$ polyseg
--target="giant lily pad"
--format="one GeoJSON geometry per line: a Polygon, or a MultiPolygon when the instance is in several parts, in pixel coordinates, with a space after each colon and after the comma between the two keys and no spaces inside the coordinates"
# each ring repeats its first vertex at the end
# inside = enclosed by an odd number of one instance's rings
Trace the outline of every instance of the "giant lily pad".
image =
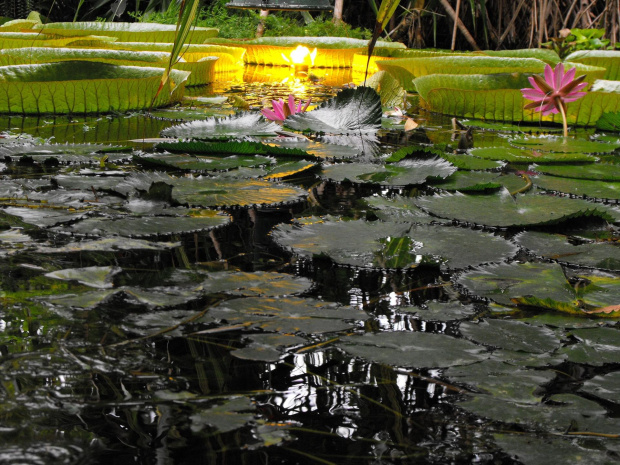
{"type": "Polygon", "coordinates": [[[601,67],[607,69],[603,79],[610,80],[620,80],[620,52],[613,50],[581,50],[569,54],[565,59],[566,61],[586,64],[587,65],[601,67]]]}
{"type": "Polygon", "coordinates": [[[487,160],[498,160],[515,163],[545,163],[549,164],[554,163],[592,162],[597,159],[590,155],[582,153],[545,153],[535,150],[501,147],[485,147],[483,148],[475,148],[468,151],[471,155],[487,160]]]}
{"type": "Polygon", "coordinates": [[[184,142],[163,142],[158,144],[157,148],[176,153],[186,153],[219,156],[223,156],[228,154],[241,155],[257,155],[280,156],[287,158],[296,158],[300,157],[308,159],[314,158],[307,152],[294,147],[280,147],[257,142],[244,141],[242,142],[236,141],[218,142],[186,141],[184,142]]]}
{"type": "Polygon", "coordinates": [[[396,366],[423,368],[444,368],[470,364],[488,357],[485,349],[468,341],[451,337],[446,335],[420,332],[393,331],[359,336],[347,336],[341,338],[338,347],[352,355],[373,362],[396,366]]]}
{"type": "Polygon", "coordinates": [[[99,236],[114,235],[130,237],[150,237],[179,234],[209,230],[227,224],[230,220],[228,216],[211,211],[202,213],[202,216],[192,217],[129,217],[117,219],[99,218],[90,218],[77,223],[61,231],[69,233],[88,236],[99,236]]]}
{"type": "Polygon", "coordinates": [[[163,69],[119,66],[104,63],[64,61],[64,62],[30,65],[5,66],[0,69],[0,113],[38,114],[93,113],[134,110],[171,104],[180,100],[184,90],[184,82],[190,73],[176,70],[172,70],[169,82],[155,99],[163,69]]]}
{"type": "Polygon", "coordinates": [[[540,263],[515,263],[496,265],[465,273],[458,279],[458,283],[466,287],[469,291],[482,297],[488,298],[504,305],[521,305],[565,312],[584,316],[613,317],[620,316],[620,310],[617,306],[620,290],[617,281],[610,277],[592,275],[582,278],[589,284],[575,289],[569,284],[560,265],[540,263]]]}
{"type": "Polygon", "coordinates": [[[560,262],[603,269],[614,270],[620,270],[620,247],[614,242],[597,242],[585,243],[577,245],[571,244],[566,236],[555,234],[548,234],[540,232],[529,231],[520,234],[516,239],[517,243],[538,255],[548,259],[556,260],[560,262]]]}
{"type": "Polygon", "coordinates": [[[584,179],[602,181],[609,181],[620,182],[620,166],[611,164],[593,163],[592,164],[582,165],[533,165],[533,169],[541,173],[559,177],[579,179],[584,179]]]}
{"type": "Polygon", "coordinates": [[[62,61],[97,61],[116,65],[166,67],[170,57],[169,53],[163,52],[129,51],[125,51],[102,49],[51,48],[49,47],[27,47],[29,48],[0,50],[0,65],[4,66],[9,65],[20,65],[25,64],[48,63],[62,61]]]}
{"type": "Polygon", "coordinates": [[[469,339],[479,343],[498,348],[514,351],[518,351],[539,354],[545,354],[551,352],[560,347],[560,341],[554,331],[544,327],[529,325],[518,321],[510,320],[503,320],[487,319],[476,323],[468,322],[461,323],[459,329],[464,336],[469,339]]]}
{"type": "Polygon", "coordinates": [[[599,154],[612,152],[620,147],[620,143],[608,143],[591,140],[577,139],[566,139],[562,137],[550,136],[545,137],[535,137],[513,138],[508,141],[513,146],[524,149],[529,149],[538,150],[544,152],[571,153],[582,153],[599,154]]]}
{"type": "Polygon", "coordinates": [[[48,273],[45,276],[52,278],[64,280],[75,281],[88,286],[103,289],[112,288],[114,284],[112,280],[114,276],[122,271],[119,267],[96,267],[91,267],[60,270],[48,273]]]}
{"type": "Polygon", "coordinates": [[[345,89],[341,91],[333,98],[328,100],[312,111],[299,113],[289,116],[283,124],[293,129],[301,131],[308,130],[316,132],[343,134],[366,132],[373,132],[379,129],[381,124],[381,99],[374,89],[367,87],[360,87],[353,89],[345,89]]]}
{"type": "Polygon", "coordinates": [[[499,237],[489,234],[461,228],[445,228],[428,225],[415,225],[400,223],[367,222],[362,220],[352,221],[336,221],[316,219],[314,223],[307,222],[303,225],[280,225],[271,233],[276,242],[300,255],[308,257],[323,255],[341,264],[363,267],[408,268],[424,264],[446,268],[462,268],[478,263],[499,261],[515,252],[515,248],[499,237]]]}
{"type": "Polygon", "coordinates": [[[323,170],[323,176],[329,179],[340,182],[347,181],[358,183],[378,184],[385,186],[402,186],[425,183],[428,178],[443,179],[455,172],[456,168],[446,161],[439,157],[423,160],[404,160],[397,163],[383,165],[367,163],[348,163],[325,166],[323,170]]]}
{"type": "MultiPolygon", "coordinates": [[[[414,79],[414,86],[431,110],[445,114],[463,117],[504,121],[526,121],[533,122],[544,121],[561,123],[561,118],[556,115],[543,116],[538,112],[523,109],[527,102],[522,96],[520,89],[531,86],[524,75],[501,74],[497,75],[429,75],[414,79]]],[[[591,91],[585,97],[567,107],[567,119],[569,123],[581,125],[594,125],[604,112],[614,111],[620,103],[620,94],[611,92],[591,91]]],[[[589,82],[604,75],[605,69],[591,67],[589,82]]]]}
{"type": "Polygon", "coordinates": [[[369,316],[363,311],[353,307],[307,299],[292,297],[270,298],[265,297],[259,298],[250,297],[226,301],[211,309],[208,314],[209,318],[229,324],[242,324],[248,327],[259,328],[265,331],[284,333],[322,334],[350,329],[359,325],[353,321],[367,320],[369,316]]]}
{"type": "Polygon", "coordinates": [[[242,167],[254,167],[273,164],[275,160],[269,157],[257,156],[204,157],[176,154],[145,154],[133,157],[135,160],[144,164],[162,168],[169,168],[187,171],[210,171],[227,170],[242,167]]]}
{"type": "Polygon", "coordinates": [[[579,179],[575,179],[563,178],[555,176],[538,175],[532,179],[533,183],[541,189],[595,199],[620,199],[620,182],[598,181],[579,179]]]}
{"type": "Polygon", "coordinates": [[[576,329],[570,332],[579,342],[569,345],[560,351],[568,356],[568,360],[575,363],[582,363],[597,366],[601,366],[605,364],[615,364],[618,360],[618,342],[620,337],[620,333],[617,328],[605,327],[600,327],[596,328],[590,328],[576,329]]]}
{"type": "Polygon", "coordinates": [[[11,145],[7,144],[0,146],[0,155],[7,161],[18,161],[23,157],[27,157],[38,162],[44,162],[48,160],[55,160],[62,164],[71,164],[75,163],[86,164],[99,164],[104,156],[108,162],[117,162],[130,159],[131,155],[128,153],[122,153],[128,151],[128,147],[112,146],[97,144],[41,144],[11,145]]]}
{"type": "Polygon", "coordinates": [[[610,216],[610,210],[582,200],[540,195],[519,195],[514,198],[504,190],[495,195],[479,196],[456,194],[446,194],[429,197],[421,197],[416,200],[417,205],[439,217],[453,219],[464,222],[499,227],[513,227],[534,226],[555,224],[572,218],[593,216],[613,221],[614,217],[610,216]]]}
{"type": "MultiPolygon", "coordinates": [[[[91,21],[93,22],[61,22],[36,25],[34,29],[47,34],[65,37],[85,36],[89,35],[115,37],[120,41],[131,42],[174,42],[177,31],[176,26],[156,23],[132,23],[91,21]]],[[[187,38],[187,43],[201,43],[209,38],[216,37],[219,30],[214,28],[194,27],[187,38]]]]}

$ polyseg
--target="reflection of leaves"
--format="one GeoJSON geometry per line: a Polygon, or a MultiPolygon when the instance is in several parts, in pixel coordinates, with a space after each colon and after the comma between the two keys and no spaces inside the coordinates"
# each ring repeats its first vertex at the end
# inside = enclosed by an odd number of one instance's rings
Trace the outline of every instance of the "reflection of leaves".
{"type": "Polygon", "coordinates": [[[190,415],[191,425],[192,432],[198,432],[204,429],[207,425],[215,428],[222,433],[235,430],[244,426],[255,418],[256,413],[256,408],[250,399],[246,397],[234,397],[227,400],[222,404],[209,408],[190,415]]]}
{"type": "Polygon", "coordinates": [[[162,136],[185,139],[205,139],[238,138],[245,136],[274,136],[281,128],[275,123],[264,119],[260,113],[254,112],[246,112],[237,114],[224,118],[211,118],[204,120],[185,123],[168,128],[162,131],[162,136]]]}

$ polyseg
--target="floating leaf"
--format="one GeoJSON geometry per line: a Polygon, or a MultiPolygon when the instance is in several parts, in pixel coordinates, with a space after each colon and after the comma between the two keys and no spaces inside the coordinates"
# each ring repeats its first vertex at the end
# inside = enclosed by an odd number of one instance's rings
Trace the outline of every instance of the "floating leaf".
{"type": "Polygon", "coordinates": [[[535,326],[512,320],[504,320],[486,319],[475,323],[471,322],[460,323],[459,330],[466,338],[485,345],[512,351],[519,351],[537,354],[544,354],[552,352],[560,347],[560,341],[553,330],[539,326],[535,326]]]}
{"type": "Polygon", "coordinates": [[[183,94],[185,81],[190,73],[174,70],[171,75],[171,82],[166,85],[166,89],[155,98],[162,71],[160,68],[148,68],[119,66],[103,63],[66,61],[54,63],[0,67],[0,113],[38,114],[95,113],[135,110],[167,105],[179,101],[183,94]]]}
{"type": "Polygon", "coordinates": [[[538,187],[542,189],[557,192],[595,199],[620,199],[620,182],[598,181],[563,178],[555,176],[538,175],[532,178],[532,182],[538,187]]]}
{"type": "Polygon", "coordinates": [[[472,317],[476,312],[474,305],[464,305],[458,302],[445,302],[431,301],[426,304],[426,308],[414,307],[399,307],[395,310],[399,313],[413,314],[420,319],[426,321],[450,321],[461,320],[472,317]]]}
{"type": "Polygon", "coordinates": [[[33,161],[42,162],[49,160],[56,160],[62,164],[71,164],[75,163],[88,164],[100,164],[102,157],[106,156],[109,162],[117,163],[131,158],[131,154],[121,152],[129,152],[129,147],[114,146],[98,144],[30,144],[26,145],[0,145],[0,157],[4,157],[6,161],[18,161],[23,157],[31,158],[33,161]]]}
{"type": "Polygon", "coordinates": [[[44,275],[48,277],[63,280],[75,281],[88,286],[103,289],[113,288],[113,277],[122,271],[120,267],[112,267],[108,266],[100,267],[94,266],[96,267],[92,267],[69,269],[67,269],[51,272],[44,275]]]}
{"type": "Polygon", "coordinates": [[[537,150],[500,147],[486,147],[484,148],[475,148],[469,150],[470,155],[488,160],[498,160],[515,163],[563,163],[586,162],[593,162],[597,159],[590,155],[579,153],[550,153],[538,152],[537,150]]]}
{"type": "Polygon", "coordinates": [[[331,99],[324,102],[317,108],[311,111],[290,115],[283,124],[293,129],[301,131],[309,130],[315,132],[322,132],[340,134],[345,134],[361,132],[373,132],[379,129],[381,124],[381,99],[374,89],[364,86],[353,89],[344,89],[331,99]]]}
{"type": "Polygon", "coordinates": [[[235,430],[243,427],[250,422],[254,421],[257,412],[254,403],[248,397],[232,397],[220,405],[217,405],[208,409],[201,410],[194,414],[190,415],[191,429],[194,432],[198,432],[204,429],[207,425],[212,427],[223,433],[235,430]]]}
{"type": "Polygon", "coordinates": [[[258,334],[248,336],[249,344],[242,348],[232,351],[230,354],[236,357],[242,359],[266,362],[276,362],[281,359],[288,348],[298,346],[308,342],[307,340],[298,336],[278,334],[258,334]]]}
{"type": "Polygon", "coordinates": [[[515,138],[509,140],[510,145],[524,149],[536,150],[544,152],[571,153],[579,153],[598,154],[611,153],[620,147],[620,143],[607,143],[581,139],[566,139],[562,137],[551,136],[545,137],[537,137],[515,138]]]}
{"type": "Polygon", "coordinates": [[[280,147],[257,142],[244,141],[240,142],[236,141],[218,142],[213,143],[197,141],[183,142],[165,142],[157,144],[157,148],[175,153],[186,153],[219,156],[224,156],[228,154],[243,155],[257,155],[280,156],[286,158],[303,158],[310,159],[314,158],[307,152],[298,148],[280,147]]]}
{"type": "Polygon", "coordinates": [[[477,192],[491,190],[496,190],[504,187],[510,191],[514,191],[524,187],[528,183],[520,177],[512,174],[508,175],[504,175],[495,173],[479,172],[469,171],[471,172],[460,172],[460,171],[439,182],[433,182],[433,186],[443,190],[465,192],[477,192]]]}
{"type": "Polygon", "coordinates": [[[568,237],[563,235],[529,231],[519,234],[516,238],[517,243],[533,252],[537,255],[547,259],[557,260],[562,263],[576,264],[577,265],[612,270],[620,270],[620,247],[615,242],[597,242],[574,245],[569,242],[568,237]]]}
{"type": "Polygon", "coordinates": [[[321,334],[340,331],[353,328],[358,325],[351,322],[365,320],[370,317],[361,310],[352,307],[310,299],[291,297],[270,298],[266,297],[249,297],[223,302],[209,310],[209,318],[228,324],[243,324],[248,327],[259,328],[265,331],[285,333],[321,334]]]}
{"type": "Polygon", "coordinates": [[[380,219],[384,221],[398,222],[399,221],[427,224],[437,220],[423,211],[416,206],[414,199],[400,196],[395,196],[392,198],[387,198],[380,196],[365,198],[365,200],[373,210],[374,214],[380,219]]]}
{"type": "Polygon", "coordinates": [[[449,194],[421,197],[416,200],[417,205],[437,216],[469,223],[499,227],[516,227],[549,225],[575,218],[592,216],[604,219],[608,221],[614,221],[614,217],[610,216],[611,211],[600,206],[581,200],[541,195],[520,195],[514,198],[504,191],[494,195],[478,196],[459,194],[449,194]]]}
{"type": "Polygon", "coordinates": [[[506,164],[500,160],[496,161],[491,159],[491,160],[482,159],[477,157],[463,154],[452,154],[442,153],[440,156],[460,170],[491,170],[501,168],[506,164]]]}
{"type": "Polygon", "coordinates": [[[412,159],[406,159],[396,163],[382,165],[369,163],[349,163],[324,166],[323,171],[323,176],[329,179],[340,182],[347,181],[358,183],[364,183],[377,184],[385,186],[402,186],[425,183],[429,178],[442,179],[447,177],[457,170],[448,162],[439,157],[429,159],[418,160],[412,159]]]}
{"type": "Polygon", "coordinates": [[[541,173],[559,177],[581,179],[604,181],[620,181],[620,166],[609,164],[594,163],[585,165],[534,165],[532,168],[541,173]]]}
{"type": "Polygon", "coordinates": [[[93,252],[112,252],[137,250],[144,251],[148,250],[153,251],[160,251],[169,250],[181,246],[181,242],[155,242],[137,239],[112,237],[98,240],[73,242],[60,247],[38,247],[39,253],[60,253],[65,254],[70,253],[93,252]]]}
{"type": "Polygon", "coordinates": [[[593,378],[586,381],[583,385],[581,390],[591,395],[617,403],[620,398],[620,372],[615,372],[600,376],[596,376],[593,378]]]}
{"type": "Polygon", "coordinates": [[[395,366],[422,368],[443,368],[470,364],[488,357],[485,349],[463,339],[459,339],[443,334],[437,334],[421,332],[390,331],[373,334],[369,333],[361,336],[351,336],[341,337],[339,342],[338,347],[350,354],[372,362],[395,366]]]}
{"type": "Polygon", "coordinates": [[[620,112],[604,112],[596,122],[596,128],[598,129],[610,131],[620,131],[620,112]]]}
{"type": "Polygon", "coordinates": [[[162,131],[161,136],[184,139],[206,139],[239,138],[245,136],[274,136],[281,128],[275,123],[264,119],[260,113],[256,112],[247,112],[238,114],[224,118],[211,118],[201,121],[195,121],[175,126],[170,127],[162,131]]]}
{"type": "Polygon", "coordinates": [[[617,328],[605,327],[575,329],[570,333],[578,339],[579,343],[568,345],[560,351],[567,355],[570,362],[599,366],[606,364],[615,364],[618,360],[618,340],[620,333],[617,328]]]}
{"type": "Polygon", "coordinates": [[[412,268],[422,264],[447,268],[462,268],[478,263],[499,261],[515,252],[515,248],[499,237],[462,228],[444,228],[436,226],[399,223],[367,222],[362,220],[352,221],[335,221],[315,219],[313,223],[307,222],[303,225],[279,225],[272,231],[272,236],[277,243],[297,254],[308,257],[323,255],[341,264],[362,267],[412,268]],[[398,250],[396,257],[393,250],[398,250]],[[467,248],[461,246],[466,243],[467,248]]]}
{"type": "Polygon", "coordinates": [[[504,305],[511,305],[515,304],[559,311],[584,316],[588,315],[604,317],[616,317],[619,313],[588,313],[588,307],[595,309],[604,307],[617,302],[620,297],[620,287],[614,278],[591,276],[583,278],[591,283],[584,288],[574,288],[568,283],[560,265],[540,263],[515,263],[499,265],[464,273],[457,282],[465,287],[473,293],[493,300],[504,305]]]}
{"type": "MultiPolygon", "coordinates": [[[[116,37],[118,41],[129,42],[174,42],[177,30],[176,25],[137,22],[133,23],[92,21],[90,22],[61,22],[36,25],[33,29],[38,30],[47,34],[65,37],[86,36],[90,35],[116,37]]],[[[218,29],[213,28],[193,27],[185,43],[201,43],[210,38],[218,36],[218,29]]]]}
{"type": "Polygon", "coordinates": [[[98,218],[90,218],[77,223],[60,231],[73,234],[89,236],[99,236],[114,235],[130,237],[150,237],[206,231],[227,224],[230,220],[229,216],[212,211],[204,211],[200,217],[129,217],[116,219],[98,218]]]}
{"type": "Polygon", "coordinates": [[[50,48],[52,47],[30,47],[26,48],[0,50],[0,66],[43,63],[48,63],[62,61],[97,61],[116,65],[135,66],[149,66],[162,68],[166,66],[169,59],[169,53],[163,52],[129,51],[125,51],[102,49],[50,48]]]}
{"type": "Polygon", "coordinates": [[[565,57],[566,62],[582,63],[587,65],[601,67],[606,69],[606,73],[602,79],[609,80],[620,80],[620,55],[617,51],[609,50],[580,50],[572,53],[565,57]]]}
{"type": "Polygon", "coordinates": [[[312,286],[312,281],[306,278],[292,276],[284,273],[264,272],[259,271],[251,273],[245,272],[228,272],[208,273],[207,278],[194,288],[197,291],[208,293],[218,293],[223,292],[238,296],[282,296],[299,294],[308,291],[312,286]]]}
{"type": "Polygon", "coordinates": [[[240,156],[218,157],[191,156],[176,154],[144,154],[134,156],[134,160],[147,165],[158,167],[189,171],[201,171],[205,172],[210,171],[228,170],[243,167],[254,167],[273,164],[276,161],[272,158],[261,156],[240,156]]]}

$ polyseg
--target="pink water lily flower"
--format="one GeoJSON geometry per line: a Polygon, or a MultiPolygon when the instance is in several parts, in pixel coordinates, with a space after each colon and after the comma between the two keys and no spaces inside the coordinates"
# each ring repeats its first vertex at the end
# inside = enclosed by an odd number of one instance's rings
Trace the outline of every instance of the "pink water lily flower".
{"type": "Polygon", "coordinates": [[[559,62],[554,69],[548,63],[545,68],[545,75],[544,79],[538,75],[527,78],[534,88],[521,89],[523,97],[533,101],[524,107],[526,109],[534,109],[537,111],[541,111],[543,115],[554,114],[560,112],[562,115],[564,126],[564,135],[567,136],[566,110],[566,103],[574,101],[586,95],[586,92],[579,92],[589,84],[584,81],[585,75],[575,78],[576,68],[571,68],[565,73],[563,64],[559,62]]]}
{"type": "Polygon", "coordinates": [[[272,101],[273,107],[273,111],[264,107],[261,111],[264,117],[272,121],[281,123],[290,115],[306,111],[311,102],[311,98],[306,101],[300,100],[298,104],[295,103],[295,99],[293,94],[289,94],[287,103],[285,103],[283,99],[274,100],[272,101]]]}

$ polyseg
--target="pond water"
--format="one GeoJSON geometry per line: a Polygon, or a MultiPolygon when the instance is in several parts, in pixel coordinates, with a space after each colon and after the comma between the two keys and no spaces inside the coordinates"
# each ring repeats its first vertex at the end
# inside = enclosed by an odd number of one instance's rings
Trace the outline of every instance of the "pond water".
{"type": "MultiPolygon", "coordinates": [[[[577,180],[564,196],[529,191],[526,197],[554,198],[559,203],[517,204],[519,213],[534,212],[520,223],[485,198],[511,199],[535,176],[528,161],[488,167],[482,185],[503,173],[500,185],[481,187],[467,204],[450,209],[440,199],[456,201],[453,187],[423,178],[418,182],[363,182],[341,182],[329,164],[300,171],[283,182],[298,189],[287,193],[261,191],[266,204],[241,208],[212,201],[216,213],[207,215],[192,208],[191,219],[205,219],[205,224],[184,226],[179,207],[151,187],[170,175],[179,180],[172,191],[185,189],[191,206],[196,193],[235,199],[251,194],[248,186],[188,185],[200,172],[152,164],[153,138],[182,121],[228,116],[243,108],[260,109],[273,98],[295,95],[318,103],[331,97],[356,78],[345,72],[300,79],[279,77],[274,85],[274,68],[248,68],[241,74],[221,75],[211,87],[189,90],[182,107],[131,114],[79,117],[0,117],[1,149],[5,157],[1,220],[0,397],[0,463],[231,464],[479,464],[617,463],[620,459],[620,331],[617,319],[575,315],[578,308],[609,308],[619,303],[616,197],[577,180]],[[13,148],[30,142],[128,145],[131,150],[98,151],[74,145],[46,156],[13,148]],[[172,219],[144,230],[153,217],[172,219]],[[609,249],[571,249],[595,244],[609,249]]],[[[420,127],[405,133],[401,119],[386,117],[369,154],[361,156],[365,162],[404,147],[435,147],[454,157],[469,157],[456,147],[515,149],[508,141],[558,128],[519,128],[470,122],[472,131],[454,129],[449,118],[429,114],[413,106],[408,111],[420,127]]],[[[582,168],[595,151],[598,166],[616,167],[618,135],[575,130],[575,140],[606,145],[596,150],[581,149],[574,165],[582,168]]],[[[339,141],[340,149],[329,148],[327,160],[357,145],[339,141]]],[[[235,169],[220,173],[216,179],[232,179],[235,169]]],[[[548,153],[574,154],[557,147],[548,153]]]]}

